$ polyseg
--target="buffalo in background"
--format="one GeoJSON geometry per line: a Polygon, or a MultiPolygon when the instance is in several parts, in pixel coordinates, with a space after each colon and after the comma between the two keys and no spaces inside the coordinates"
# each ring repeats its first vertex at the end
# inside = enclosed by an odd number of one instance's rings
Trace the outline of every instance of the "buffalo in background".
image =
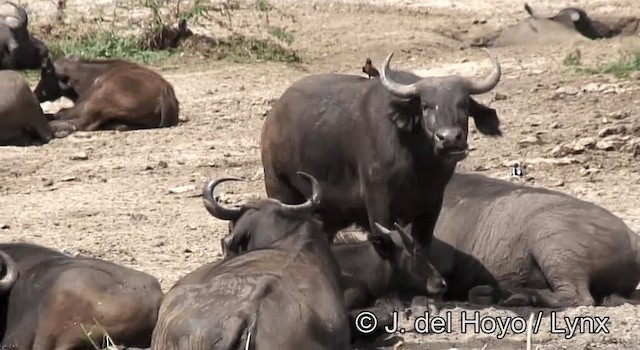
{"type": "Polygon", "coordinates": [[[0,69],[15,70],[34,69],[38,69],[49,55],[49,49],[44,43],[30,34],[28,28],[28,16],[24,8],[10,1],[2,1],[0,4],[0,69]]]}

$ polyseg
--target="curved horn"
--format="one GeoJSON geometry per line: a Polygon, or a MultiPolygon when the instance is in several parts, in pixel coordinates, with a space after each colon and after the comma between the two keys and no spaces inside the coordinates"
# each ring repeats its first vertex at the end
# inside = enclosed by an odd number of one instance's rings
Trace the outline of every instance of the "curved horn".
{"type": "Polygon", "coordinates": [[[218,219],[230,221],[237,220],[241,216],[244,211],[243,208],[231,208],[222,206],[214,196],[215,187],[223,182],[232,181],[245,181],[244,179],[237,177],[225,177],[215,180],[216,181],[210,180],[204,186],[202,195],[205,207],[210,214],[218,219]]]}
{"type": "Polygon", "coordinates": [[[16,28],[26,29],[28,24],[28,16],[26,10],[22,7],[10,1],[4,1],[4,2],[12,6],[16,9],[18,22],[18,25],[14,26],[16,28]]]}
{"type": "Polygon", "coordinates": [[[489,56],[493,66],[493,71],[491,75],[483,80],[479,81],[475,81],[467,78],[467,87],[469,94],[473,95],[476,94],[482,94],[491,91],[498,83],[501,77],[501,68],[500,64],[498,60],[490,51],[483,47],[483,51],[489,56]]]}
{"type": "Polygon", "coordinates": [[[380,224],[376,222],[375,221],[375,226],[377,227],[379,231],[386,235],[390,235],[391,233],[391,231],[387,228],[380,224]]]}
{"type": "Polygon", "coordinates": [[[389,92],[399,97],[404,98],[409,98],[417,95],[417,87],[413,84],[405,85],[397,83],[390,79],[387,75],[387,71],[389,67],[390,61],[395,52],[391,52],[385,60],[379,73],[379,77],[382,84],[389,92]]]}
{"type": "Polygon", "coordinates": [[[4,294],[8,292],[13,286],[17,280],[18,276],[18,270],[16,265],[14,261],[6,252],[0,251],[0,258],[4,263],[6,267],[6,273],[4,277],[0,281],[0,293],[4,294]]]}
{"type": "Polygon", "coordinates": [[[285,211],[294,213],[297,212],[311,210],[315,209],[320,203],[322,199],[322,190],[320,185],[317,179],[311,175],[302,171],[298,171],[296,174],[301,177],[306,178],[311,183],[312,187],[312,192],[311,196],[307,200],[307,201],[301,204],[286,204],[274,199],[269,199],[278,203],[285,211]]]}

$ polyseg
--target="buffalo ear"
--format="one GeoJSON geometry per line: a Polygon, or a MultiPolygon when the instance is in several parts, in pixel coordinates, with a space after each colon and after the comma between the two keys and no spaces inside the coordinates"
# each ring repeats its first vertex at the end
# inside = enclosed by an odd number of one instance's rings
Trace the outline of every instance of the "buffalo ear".
{"type": "Polygon", "coordinates": [[[40,65],[41,71],[52,72],[54,71],[54,68],[53,59],[51,55],[51,53],[43,58],[42,59],[40,65]]]}
{"type": "Polygon", "coordinates": [[[484,135],[493,136],[502,136],[502,132],[500,129],[500,122],[495,109],[486,106],[476,101],[470,97],[469,100],[469,115],[473,118],[478,131],[484,135]]]}
{"type": "Polygon", "coordinates": [[[396,125],[400,129],[408,132],[412,131],[414,127],[420,123],[421,115],[420,100],[416,97],[411,99],[393,99],[390,104],[392,110],[390,116],[391,119],[396,125]]]}
{"type": "Polygon", "coordinates": [[[221,239],[221,245],[223,256],[225,259],[233,257],[239,255],[248,249],[248,240],[246,236],[243,232],[232,232],[221,239]]]}
{"type": "Polygon", "coordinates": [[[373,245],[379,255],[384,259],[390,259],[394,256],[395,247],[394,243],[391,237],[385,234],[378,234],[370,233],[367,238],[369,242],[373,245]]]}

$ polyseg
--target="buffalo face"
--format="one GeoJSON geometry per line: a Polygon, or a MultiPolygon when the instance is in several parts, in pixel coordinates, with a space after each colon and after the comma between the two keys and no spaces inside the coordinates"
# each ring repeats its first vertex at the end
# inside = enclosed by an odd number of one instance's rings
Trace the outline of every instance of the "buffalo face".
{"type": "Polygon", "coordinates": [[[431,296],[442,296],[446,291],[447,285],[444,279],[426,257],[427,255],[425,250],[421,244],[417,244],[409,232],[396,223],[396,230],[390,230],[381,225],[376,223],[377,228],[383,234],[372,234],[368,235],[368,239],[375,248],[380,256],[389,261],[395,270],[393,275],[396,280],[395,283],[405,289],[418,293],[425,293],[431,296]]]}
{"type": "Polygon", "coordinates": [[[402,84],[395,81],[389,76],[389,63],[394,53],[388,55],[380,71],[380,80],[385,89],[400,100],[393,102],[396,108],[403,105],[401,114],[409,114],[411,121],[403,123],[418,126],[425,133],[435,156],[448,161],[457,162],[463,160],[469,154],[469,147],[467,142],[468,130],[468,117],[472,116],[480,132],[489,135],[501,135],[495,110],[481,105],[473,99],[470,95],[481,94],[491,91],[499,82],[501,75],[501,68],[497,59],[485,50],[493,64],[493,73],[484,80],[478,81],[458,76],[432,77],[423,78],[411,84],[402,84]]]}
{"type": "Polygon", "coordinates": [[[40,80],[34,90],[34,93],[40,102],[49,101],[54,101],[63,96],[73,99],[78,97],[70,82],[70,77],[58,68],[58,70],[51,56],[50,56],[43,61],[41,68],[41,75],[40,80]]]}

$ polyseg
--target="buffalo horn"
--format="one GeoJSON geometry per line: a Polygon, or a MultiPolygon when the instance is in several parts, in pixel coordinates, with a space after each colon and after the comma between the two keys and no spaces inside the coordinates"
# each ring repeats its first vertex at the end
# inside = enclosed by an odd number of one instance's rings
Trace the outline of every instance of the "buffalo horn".
{"type": "Polygon", "coordinates": [[[386,235],[390,235],[391,233],[391,231],[389,229],[382,225],[376,222],[375,221],[375,226],[377,227],[379,231],[386,235]]]}
{"type": "Polygon", "coordinates": [[[12,6],[16,9],[17,14],[18,24],[16,25],[10,25],[10,27],[15,28],[19,28],[25,30],[26,30],[28,23],[28,17],[25,9],[22,7],[10,1],[3,1],[6,3],[12,6]]]}
{"type": "Polygon", "coordinates": [[[501,77],[501,68],[500,64],[498,60],[490,51],[483,47],[483,51],[489,56],[493,66],[493,71],[490,76],[480,81],[475,81],[470,79],[466,79],[467,83],[466,83],[469,94],[473,95],[478,94],[482,94],[491,91],[498,83],[501,77]]]}
{"type": "Polygon", "coordinates": [[[233,221],[237,220],[241,216],[244,211],[243,208],[237,208],[225,207],[218,202],[214,195],[215,187],[222,182],[233,181],[245,181],[244,179],[237,177],[226,177],[215,180],[211,180],[206,183],[203,190],[203,199],[205,207],[210,214],[215,217],[222,220],[233,221]]]}
{"type": "MultiPolygon", "coordinates": [[[[289,212],[295,213],[303,211],[312,210],[321,202],[322,198],[322,190],[320,185],[317,179],[311,175],[302,171],[298,171],[297,174],[299,176],[308,179],[312,186],[312,193],[310,197],[304,203],[300,204],[286,204],[279,201],[281,208],[289,212]]],[[[276,201],[278,200],[273,199],[272,200],[276,201]]]]}
{"type": "Polygon", "coordinates": [[[379,72],[379,77],[382,84],[389,92],[401,98],[409,98],[413,97],[417,95],[418,91],[416,84],[403,85],[391,80],[391,78],[387,76],[390,61],[394,54],[392,51],[387,57],[383,63],[382,68],[379,72]]]}
{"type": "Polygon", "coordinates": [[[4,264],[6,268],[6,272],[4,276],[0,281],[0,293],[7,293],[13,286],[17,280],[18,276],[18,271],[16,265],[14,261],[6,252],[0,251],[0,259],[4,264]]]}

